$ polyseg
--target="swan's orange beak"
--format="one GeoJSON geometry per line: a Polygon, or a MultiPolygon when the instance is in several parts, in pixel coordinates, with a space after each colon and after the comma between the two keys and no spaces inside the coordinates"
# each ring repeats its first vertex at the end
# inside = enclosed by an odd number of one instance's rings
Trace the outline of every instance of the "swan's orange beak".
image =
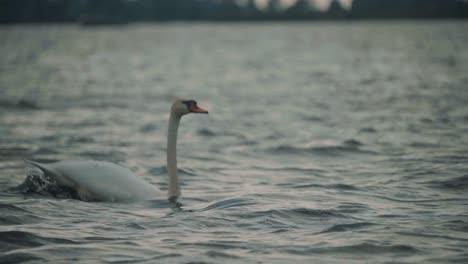
{"type": "Polygon", "coordinates": [[[193,113],[199,113],[208,114],[208,111],[199,107],[195,104],[191,104],[189,107],[189,111],[193,113]]]}

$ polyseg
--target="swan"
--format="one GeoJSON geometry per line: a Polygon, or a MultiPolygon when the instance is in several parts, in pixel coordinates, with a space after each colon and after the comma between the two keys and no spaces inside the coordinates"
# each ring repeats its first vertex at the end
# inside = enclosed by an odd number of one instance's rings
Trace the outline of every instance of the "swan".
{"type": "MultiPolygon", "coordinates": [[[[68,188],[75,192],[79,199],[85,201],[101,201],[108,202],[131,201],[155,199],[161,198],[163,195],[159,189],[143,180],[142,178],[135,175],[128,169],[113,163],[101,161],[83,160],[68,160],[45,164],[33,161],[27,160],[25,162],[38,168],[47,176],[55,180],[59,186],[68,188]]],[[[177,173],[177,168],[176,149],[178,128],[182,116],[191,113],[197,113],[208,114],[208,111],[199,107],[195,100],[180,99],[176,99],[171,106],[168,129],[167,140],[167,168],[169,179],[167,198],[171,202],[176,202],[181,193],[177,173]]]]}

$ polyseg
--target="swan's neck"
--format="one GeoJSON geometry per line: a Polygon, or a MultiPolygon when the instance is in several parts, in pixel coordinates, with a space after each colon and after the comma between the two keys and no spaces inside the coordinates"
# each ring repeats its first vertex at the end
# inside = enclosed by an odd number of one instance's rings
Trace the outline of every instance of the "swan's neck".
{"type": "Polygon", "coordinates": [[[167,167],[169,178],[168,195],[168,199],[174,201],[181,195],[180,189],[179,182],[177,174],[177,162],[176,153],[177,137],[178,129],[181,117],[171,112],[168,129],[167,142],[167,167]]]}

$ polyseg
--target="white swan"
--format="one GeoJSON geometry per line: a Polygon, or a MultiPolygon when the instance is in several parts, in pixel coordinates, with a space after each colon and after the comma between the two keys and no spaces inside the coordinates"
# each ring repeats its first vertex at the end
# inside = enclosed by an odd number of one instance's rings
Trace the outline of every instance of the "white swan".
{"type": "MultiPolygon", "coordinates": [[[[26,162],[39,168],[43,173],[56,181],[59,186],[70,188],[75,191],[79,199],[86,201],[125,201],[146,200],[158,198],[162,196],[161,191],[141,178],[133,174],[130,170],[113,163],[98,161],[89,161],[71,160],[45,164],[27,160],[26,162]]],[[[167,140],[167,168],[169,177],[168,192],[168,200],[174,203],[181,194],[177,173],[176,147],[178,128],[182,116],[189,113],[207,113],[209,112],[197,106],[197,102],[193,100],[176,99],[172,104],[169,122],[167,140]]]]}

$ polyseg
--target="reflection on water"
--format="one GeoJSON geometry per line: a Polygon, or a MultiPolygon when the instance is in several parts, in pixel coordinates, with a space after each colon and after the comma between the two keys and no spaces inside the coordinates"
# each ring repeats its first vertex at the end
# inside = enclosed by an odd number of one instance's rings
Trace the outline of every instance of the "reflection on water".
{"type": "Polygon", "coordinates": [[[253,24],[170,24],[91,28],[57,25],[1,27],[0,48],[0,190],[0,262],[82,261],[131,262],[256,262],[363,262],[466,262],[468,201],[465,194],[467,189],[468,52],[465,22],[424,22],[253,24]],[[88,159],[112,161],[125,166],[161,189],[167,189],[165,161],[167,120],[171,101],[176,96],[194,98],[211,112],[209,116],[184,117],[179,132],[178,153],[183,195],[180,209],[160,200],[128,204],[86,203],[64,197],[52,197],[50,191],[24,194],[17,188],[33,170],[23,163],[24,159],[51,161],[66,159],[88,159]]]}

